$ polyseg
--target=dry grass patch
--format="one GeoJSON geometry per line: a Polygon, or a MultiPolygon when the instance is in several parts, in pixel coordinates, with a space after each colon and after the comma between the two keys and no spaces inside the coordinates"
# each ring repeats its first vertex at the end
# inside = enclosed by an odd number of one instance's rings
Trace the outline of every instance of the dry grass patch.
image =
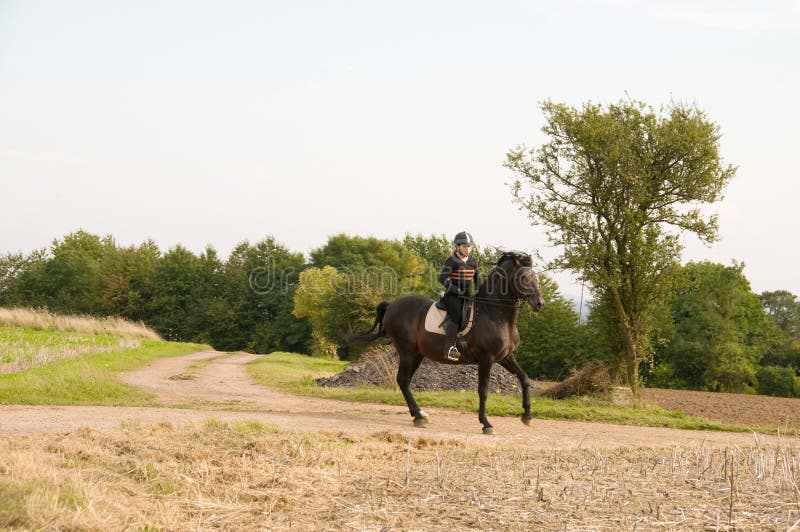
{"type": "Polygon", "coordinates": [[[0,375],[25,371],[59,360],[68,359],[84,355],[141,348],[141,338],[57,331],[5,326],[0,325],[0,375]]]}
{"type": "Polygon", "coordinates": [[[134,322],[116,317],[104,317],[100,318],[86,315],[63,315],[55,314],[45,309],[20,308],[22,307],[6,308],[0,307],[0,326],[16,326],[34,329],[120,336],[124,337],[143,338],[157,340],[161,339],[159,335],[141,322],[134,322]]]}
{"type": "Polygon", "coordinates": [[[564,380],[546,388],[538,389],[534,391],[534,395],[544,397],[549,397],[555,399],[564,399],[575,396],[600,396],[609,394],[611,389],[611,379],[607,368],[601,362],[590,362],[580,369],[573,368],[569,377],[564,380]]]}
{"type": "Polygon", "coordinates": [[[84,355],[113,352],[141,348],[142,341],[161,340],[156,333],[141,323],[135,323],[119,318],[99,318],[77,315],[58,315],[45,310],[25,308],[0,308],[0,375],[27,371],[60,360],[69,359],[84,355]]]}
{"type": "Polygon", "coordinates": [[[134,423],[106,433],[87,429],[57,436],[0,438],[0,495],[5,503],[0,510],[0,528],[97,529],[301,529],[338,530],[343,528],[428,530],[457,529],[510,530],[544,528],[571,529],[787,529],[800,519],[800,448],[786,445],[766,445],[756,440],[751,447],[716,448],[694,447],[593,449],[537,451],[498,447],[490,438],[472,437],[461,441],[445,441],[386,431],[362,438],[343,433],[284,433],[256,422],[236,424],[210,422],[202,426],[174,427],[168,424],[141,426],[134,423]]]}

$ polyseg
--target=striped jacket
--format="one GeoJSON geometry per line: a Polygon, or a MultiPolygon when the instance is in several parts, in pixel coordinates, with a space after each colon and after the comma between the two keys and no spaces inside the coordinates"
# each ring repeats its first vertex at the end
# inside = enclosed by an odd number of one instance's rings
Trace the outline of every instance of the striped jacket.
{"type": "Polygon", "coordinates": [[[447,259],[441,272],[438,278],[439,282],[443,284],[448,291],[452,290],[462,295],[467,295],[472,293],[472,289],[476,290],[480,284],[479,276],[476,259],[471,255],[466,262],[455,256],[455,254],[451,254],[447,259]]]}

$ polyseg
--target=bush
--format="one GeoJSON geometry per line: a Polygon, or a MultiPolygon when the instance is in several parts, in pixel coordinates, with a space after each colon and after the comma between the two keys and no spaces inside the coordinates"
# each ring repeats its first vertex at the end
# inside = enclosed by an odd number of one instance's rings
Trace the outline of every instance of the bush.
{"type": "Polygon", "coordinates": [[[765,366],[758,370],[758,385],[757,389],[759,394],[766,395],[784,397],[789,397],[796,396],[796,385],[795,387],[796,373],[793,367],[765,366]]]}
{"type": "Polygon", "coordinates": [[[689,386],[676,375],[675,364],[665,361],[654,365],[646,376],[646,386],[650,388],[684,389],[689,386]]]}

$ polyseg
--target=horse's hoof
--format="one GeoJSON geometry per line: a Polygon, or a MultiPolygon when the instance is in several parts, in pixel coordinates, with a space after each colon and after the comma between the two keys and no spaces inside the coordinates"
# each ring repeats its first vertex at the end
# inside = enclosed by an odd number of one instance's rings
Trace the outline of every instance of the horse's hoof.
{"type": "Polygon", "coordinates": [[[533,420],[533,416],[529,415],[523,415],[522,417],[521,415],[521,420],[524,424],[528,426],[530,425],[532,420],[533,420]]]}
{"type": "Polygon", "coordinates": [[[494,430],[493,427],[489,426],[487,427],[483,427],[483,434],[490,435],[494,434],[494,430]]]}
{"type": "Polygon", "coordinates": [[[418,417],[419,418],[414,418],[413,423],[414,427],[423,428],[430,422],[426,418],[418,417]]]}
{"type": "Polygon", "coordinates": [[[419,415],[419,417],[423,420],[426,425],[430,423],[430,418],[428,414],[423,411],[420,410],[419,415]]]}

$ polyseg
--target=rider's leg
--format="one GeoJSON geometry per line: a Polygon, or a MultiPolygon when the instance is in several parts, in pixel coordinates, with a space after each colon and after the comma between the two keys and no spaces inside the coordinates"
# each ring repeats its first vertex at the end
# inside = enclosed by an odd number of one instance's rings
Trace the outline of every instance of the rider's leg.
{"type": "Polygon", "coordinates": [[[445,338],[444,355],[446,359],[457,361],[460,357],[460,353],[455,345],[458,331],[458,325],[448,318],[443,325],[445,332],[445,338]]]}
{"type": "Polygon", "coordinates": [[[443,326],[446,334],[446,338],[444,352],[445,358],[456,360],[459,358],[460,354],[455,345],[457,334],[460,329],[460,324],[463,300],[458,295],[451,293],[446,293],[443,299],[447,309],[447,315],[448,317],[443,326]]]}

